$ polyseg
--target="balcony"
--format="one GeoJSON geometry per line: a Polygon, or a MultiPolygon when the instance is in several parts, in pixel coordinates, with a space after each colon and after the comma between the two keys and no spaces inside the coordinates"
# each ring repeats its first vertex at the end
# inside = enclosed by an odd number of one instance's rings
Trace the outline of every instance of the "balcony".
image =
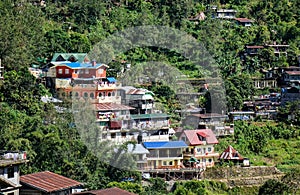
{"type": "Polygon", "coordinates": [[[149,136],[144,136],[143,138],[143,142],[152,141],[169,141],[169,135],[151,135],[149,136]]]}
{"type": "Polygon", "coordinates": [[[25,151],[0,151],[0,167],[9,166],[13,164],[18,164],[27,162],[27,155],[25,151]]]}
{"type": "Polygon", "coordinates": [[[153,108],[153,104],[142,104],[142,109],[152,109],[153,108]]]}
{"type": "Polygon", "coordinates": [[[96,103],[114,103],[121,104],[121,96],[101,96],[103,97],[98,97],[98,100],[97,98],[96,103]]]}
{"type": "Polygon", "coordinates": [[[121,88],[122,85],[119,83],[120,84],[110,83],[101,83],[103,84],[98,84],[97,86],[97,90],[107,90],[111,89],[111,90],[119,88],[121,88]]]}

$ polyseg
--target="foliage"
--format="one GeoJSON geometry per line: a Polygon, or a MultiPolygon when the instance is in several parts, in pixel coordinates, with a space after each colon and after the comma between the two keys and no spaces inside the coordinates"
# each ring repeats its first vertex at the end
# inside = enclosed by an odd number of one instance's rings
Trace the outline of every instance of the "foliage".
{"type": "MultiPolygon", "coordinates": [[[[139,185],[140,175],[135,172],[118,170],[105,164],[83,142],[77,129],[72,127],[74,116],[70,113],[57,113],[53,104],[45,104],[40,101],[41,96],[49,93],[27,70],[34,63],[46,64],[52,57],[55,52],[89,52],[92,46],[115,32],[132,26],[151,25],[171,26],[186,32],[204,45],[208,53],[196,65],[178,52],[156,47],[134,48],[119,55],[111,64],[110,76],[116,76],[122,69],[122,61],[132,64],[132,69],[141,62],[154,61],[166,62],[177,68],[189,78],[197,77],[215,76],[218,65],[225,85],[227,96],[217,87],[211,89],[205,98],[200,100],[201,105],[209,104],[209,95],[215,95],[220,102],[213,106],[226,110],[223,106],[226,98],[228,110],[240,109],[244,100],[252,97],[255,93],[252,84],[252,78],[262,68],[297,65],[297,56],[300,52],[299,47],[299,15],[298,11],[299,1],[293,0],[248,1],[226,0],[212,2],[208,1],[174,0],[140,1],[128,0],[124,1],[88,0],[56,0],[46,1],[46,8],[30,0],[2,0],[0,4],[0,58],[5,70],[4,80],[0,86],[0,147],[4,149],[27,150],[30,162],[22,167],[22,173],[29,173],[46,170],[53,171],[86,183],[89,189],[106,188],[108,183],[120,180],[125,177],[135,177],[137,183],[113,183],[109,185],[121,185],[138,193],[146,191],[139,185]],[[256,21],[250,28],[237,25],[230,21],[211,19],[211,5],[216,5],[220,8],[233,8],[238,10],[238,17],[247,17],[256,21]],[[255,59],[243,58],[244,46],[249,44],[254,45],[270,44],[275,42],[279,44],[289,44],[288,57],[276,57],[270,49],[263,49],[255,59]],[[207,19],[196,23],[187,19],[204,10],[207,19]],[[209,62],[215,68],[209,69],[205,67],[209,62]]],[[[233,140],[228,139],[221,142],[217,149],[221,151],[225,145],[231,144],[246,155],[254,156],[261,159],[266,158],[276,159],[279,165],[287,165],[298,164],[298,153],[289,151],[296,150],[299,145],[298,136],[299,112],[292,103],[279,111],[280,121],[276,127],[270,124],[262,126],[240,122],[235,123],[235,134],[233,140]],[[295,117],[291,120],[286,117],[291,112],[295,117]],[[287,144],[284,139],[290,140],[287,144]]],[[[174,98],[175,93],[165,84],[156,86],[152,89],[174,118],[179,119],[174,110],[179,109],[179,102],[174,98]]],[[[190,182],[187,186],[197,188],[186,189],[182,183],[174,190],[178,194],[204,193],[207,187],[220,184],[190,182]]],[[[156,179],[147,190],[159,189],[161,193],[165,192],[165,184],[156,179]]],[[[60,106],[66,107],[69,105],[65,104],[60,106]]],[[[122,162],[118,158],[116,162],[122,162]]]]}
{"type": "Polygon", "coordinates": [[[143,192],[143,189],[141,185],[137,183],[127,182],[110,182],[109,184],[108,182],[107,188],[116,187],[118,187],[125,190],[130,192],[139,194],[143,192]]]}
{"type": "Polygon", "coordinates": [[[279,181],[272,179],[271,179],[267,181],[260,187],[259,191],[259,195],[270,195],[285,194],[289,192],[289,187],[285,184],[279,181]]]}

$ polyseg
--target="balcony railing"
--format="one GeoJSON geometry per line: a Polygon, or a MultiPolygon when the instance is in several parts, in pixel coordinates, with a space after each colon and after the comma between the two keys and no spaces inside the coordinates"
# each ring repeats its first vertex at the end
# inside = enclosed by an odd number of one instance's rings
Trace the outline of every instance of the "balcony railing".
{"type": "Polygon", "coordinates": [[[13,161],[20,160],[26,160],[27,156],[27,155],[26,151],[0,151],[0,160],[15,160],[13,161]]]}
{"type": "Polygon", "coordinates": [[[103,84],[98,84],[97,89],[98,87],[98,90],[108,89],[112,89],[119,88],[123,85],[119,84],[111,83],[101,83],[103,84]]]}

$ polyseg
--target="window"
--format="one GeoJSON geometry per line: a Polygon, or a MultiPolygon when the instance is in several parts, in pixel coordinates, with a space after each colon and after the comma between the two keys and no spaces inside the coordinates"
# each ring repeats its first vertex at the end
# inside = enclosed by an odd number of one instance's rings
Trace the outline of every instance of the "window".
{"type": "Polygon", "coordinates": [[[197,153],[201,153],[201,148],[197,148],[197,153]]]}
{"type": "Polygon", "coordinates": [[[163,166],[167,166],[167,161],[163,161],[163,166]]]}
{"type": "Polygon", "coordinates": [[[126,132],[122,132],[121,135],[122,138],[126,138],[126,132]]]}
{"type": "Polygon", "coordinates": [[[69,69],[65,69],[65,74],[69,74],[69,69]]]}
{"type": "Polygon", "coordinates": [[[79,93],[77,91],[75,94],[75,97],[78,97],[79,95],[79,93]]]}
{"type": "Polygon", "coordinates": [[[84,98],[87,98],[88,97],[88,93],[86,91],[84,94],[84,98]]]}
{"type": "Polygon", "coordinates": [[[85,69],[85,74],[89,74],[89,69],[85,69]]]}
{"type": "Polygon", "coordinates": [[[212,159],[208,159],[208,162],[211,163],[212,161],[212,159]]]}
{"type": "Polygon", "coordinates": [[[0,169],[0,175],[3,175],[4,174],[4,170],[2,169],[0,169]]]}
{"type": "Polygon", "coordinates": [[[173,165],[173,161],[170,161],[169,164],[171,167],[173,165]]]}
{"type": "Polygon", "coordinates": [[[14,167],[9,167],[7,170],[8,178],[13,178],[14,176],[14,167]]]}
{"type": "Polygon", "coordinates": [[[111,92],[108,92],[108,97],[112,96],[111,95],[111,92]]]}
{"type": "Polygon", "coordinates": [[[115,92],[112,92],[112,96],[115,96],[115,92]]]}
{"type": "Polygon", "coordinates": [[[14,195],[14,192],[10,192],[12,193],[8,193],[7,195],[14,195]]]}
{"type": "Polygon", "coordinates": [[[99,74],[103,74],[103,69],[99,69],[98,72],[99,74]]]}
{"type": "Polygon", "coordinates": [[[101,92],[97,95],[100,97],[102,97],[102,93],[101,92]]]}
{"type": "Polygon", "coordinates": [[[210,147],[208,147],[208,152],[211,152],[212,150],[212,148],[210,147]]]}
{"type": "Polygon", "coordinates": [[[107,122],[105,121],[100,121],[100,126],[107,126],[107,122]]]}
{"type": "Polygon", "coordinates": [[[94,98],[94,93],[90,93],[90,98],[94,98]]]}
{"type": "Polygon", "coordinates": [[[63,69],[58,69],[58,74],[62,74],[63,73],[63,69]]]}
{"type": "Polygon", "coordinates": [[[111,133],[111,138],[114,139],[116,138],[116,133],[111,133]]]}

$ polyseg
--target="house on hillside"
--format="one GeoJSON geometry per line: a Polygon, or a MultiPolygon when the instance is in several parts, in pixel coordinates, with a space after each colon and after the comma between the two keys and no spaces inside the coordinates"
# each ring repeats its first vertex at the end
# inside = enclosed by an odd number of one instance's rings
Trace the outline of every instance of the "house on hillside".
{"type": "Polygon", "coordinates": [[[134,144],[129,144],[127,145],[128,149],[128,152],[133,154],[135,157],[135,158],[137,164],[137,168],[140,170],[145,170],[147,167],[147,155],[151,153],[143,146],[144,145],[139,143],[139,144],[132,145],[134,144]]]}
{"type": "Polygon", "coordinates": [[[93,190],[77,193],[72,194],[74,195],[137,195],[137,194],[126,191],[117,187],[112,187],[114,188],[110,188],[98,190],[93,190]]]}
{"type": "Polygon", "coordinates": [[[245,27],[249,27],[252,26],[253,21],[247,18],[235,18],[235,20],[237,24],[245,27]]]}
{"type": "Polygon", "coordinates": [[[206,16],[205,16],[204,12],[201,12],[196,15],[196,16],[188,18],[188,20],[195,23],[196,24],[200,23],[198,22],[204,20],[205,20],[206,16]]]}
{"type": "Polygon", "coordinates": [[[289,45],[278,44],[274,43],[275,44],[267,44],[266,43],[265,48],[272,48],[274,52],[275,56],[279,57],[282,56],[282,55],[287,57],[287,51],[289,47],[289,45]]]}
{"type": "Polygon", "coordinates": [[[237,11],[232,9],[221,9],[217,10],[215,13],[214,12],[212,16],[213,18],[226,19],[234,19],[236,16],[237,11]]]}
{"type": "Polygon", "coordinates": [[[235,164],[243,164],[243,166],[250,166],[250,164],[249,159],[242,157],[237,150],[235,150],[230,144],[221,154],[219,157],[219,160],[225,162],[231,162],[235,164]]]}
{"type": "Polygon", "coordinates": [[[45,172],[41,172],[29,174],[21,176],[20,182],[21,180],[22,187],[20,190],[20,195],[66,195],[74,193],[83,191],[82,185],[83,184],[79,182],[63,176],[59,175],[49,171],[43,171],[45,172]]]}
{"type": "Polygon", "coordinates": [[[146,89],[141,88],[137,88],[130,86],[124,86],[119,89],[121,95],[122,103],[123,104],[130,106],[136,108],[130,112],[132,113],[130,114],[150,114],[153,112],[154,104],[154,93],[146,89]]]}
{"type": "Polygon", "coordinates": [[[231,135],[234,133],[234,129],[233,125],[229,126],[225,126],[225,120],[227,120],[229,116],[216,113],[207,113],[203,114],[193,114],[186,116],[184,120],[183,121],[183,126],[186,126],[192,129],[212,129],[212,130],[216,136],[222,136],[231,135]]]}
{"type": "Polygon", "coordinates": [[[214,145],[219,143],[215,135],[211,129],[201,129],[197,130],[184,130],[180,136],[179,135],[179,140],[181,140],[185,142],[188,146],[184,152],[183,154],[185,161],[186,162],[187,162],[192,158],[197,160],[198,164],[199,167],[204,168],[209,167],[213,167],[216,159],[219,155],[219,153],[214,152],[214,145]]]}
{"type": "Polygon", "coordinates": [[[285,105],[287,102],[300,101],[300,86],[294,86],[292,87],[282,88],[281,93],[281,105],[285,105]]]}
{"type": "Polygon", "coordinates": [[[71,62],[86,63],[90,62],[90,60],[87,54],[88,53],[55,53],[52,58],[51,61],[51,63],[56,62],[71,62]]]}
{"type": "Polygon", "coordinates": [[[7,195],[19,195],[19,190],[21,186],[20,181],[20,165],[24,164],[25,163],[29,161],[27,160],[26,159],[26,152],[16,151],[0,151],[0,194],[7,195]]]}
{"type": "Polygon", "coordinates": [[[183,153],[184,149],[188,147],[184,141],[153,141],[151,142],[143,142],[144,147],[150,152],[148,155],[147,159],[148,163],[147,169],[169,169],[180,168],[183,158],[183,153]]]}

